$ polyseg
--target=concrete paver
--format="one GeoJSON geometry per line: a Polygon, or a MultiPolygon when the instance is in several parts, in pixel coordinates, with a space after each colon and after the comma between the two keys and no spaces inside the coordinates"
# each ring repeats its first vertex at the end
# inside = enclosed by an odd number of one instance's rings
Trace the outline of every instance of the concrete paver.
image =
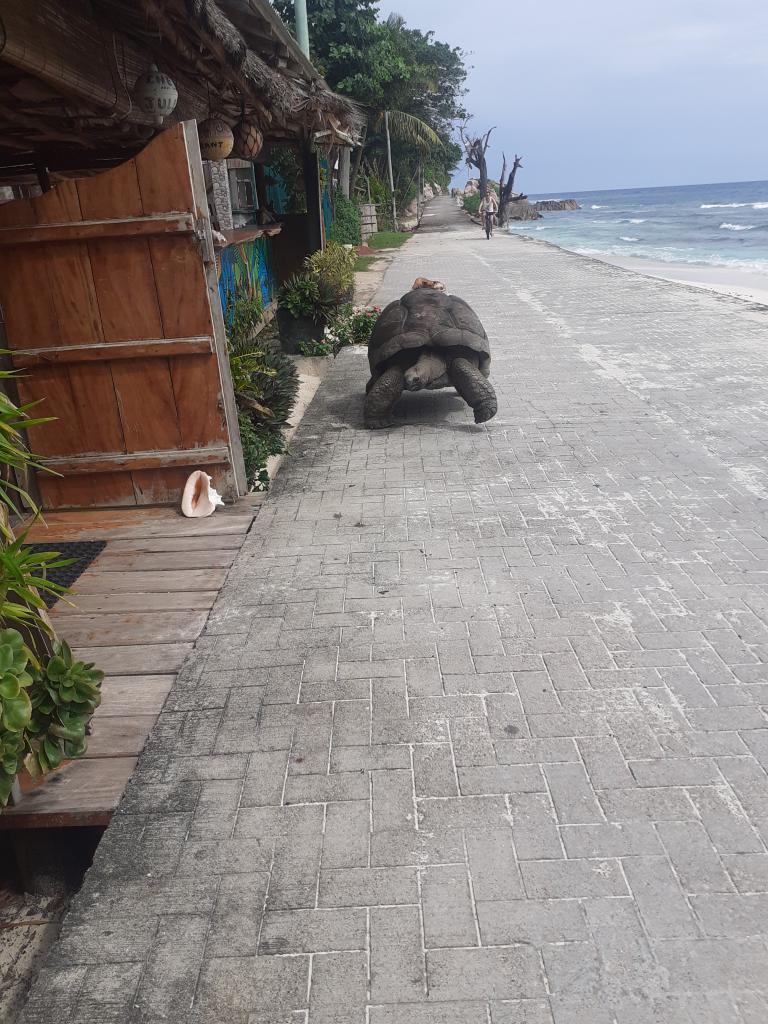
{"type": "Polygon", "coordinates": [[[517,238],[486,239],[442,199],[388,272],[378,299],[397,297],[419,275],[440,278],[477,309],[491,337],[499,415],[481,428],[452,393],[408,395],[398,408],[402,428],[371,434],[361,429],[366,357],[346,351],[326,376],[195,652],[183,670],[26,1011],[26,1022],[237,1024],[749,1024],[768,1018],[768,525],[768,310],[629,273],[517,238]]]}

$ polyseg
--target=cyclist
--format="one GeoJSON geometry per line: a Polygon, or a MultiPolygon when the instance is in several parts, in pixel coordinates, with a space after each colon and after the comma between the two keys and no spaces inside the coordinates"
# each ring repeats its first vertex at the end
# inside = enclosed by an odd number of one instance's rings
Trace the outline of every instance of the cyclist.
{"type": "Polygon", "coordinates": [[[480,203],[479,210],[488,240],[493,233],[494,218],[499,208],[499,203],[495,194],[488,185],[484,196],[480,203]]]}

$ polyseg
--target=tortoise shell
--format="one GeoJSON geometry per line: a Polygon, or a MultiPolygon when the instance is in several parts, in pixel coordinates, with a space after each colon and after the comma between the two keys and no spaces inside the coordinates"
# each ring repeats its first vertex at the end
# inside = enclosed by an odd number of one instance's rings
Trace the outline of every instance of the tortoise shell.
{"type": "Polygon", "coordinates": [[[479,359],[479,367],[484,376],[489,376],[491,355],[488,338],[480,321],[470,306],[459,297],[429,288],[420,288],[411,291],[386,306],[375,325],[368,346],[368,357],[372,377],[377,377],[390,365],[401,360],[402,355],[412,355],[412,363],[418,359],[419,350],[428,347],[440,350],[454,350],[453,355],[474,353],[479,359]]]}

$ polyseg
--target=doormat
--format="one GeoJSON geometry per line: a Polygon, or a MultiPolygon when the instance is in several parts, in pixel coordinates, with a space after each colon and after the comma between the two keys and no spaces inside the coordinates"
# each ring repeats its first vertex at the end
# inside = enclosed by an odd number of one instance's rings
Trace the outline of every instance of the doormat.
{"type": "MultiPolygon", "coordinates": [[[[70,564],[62,567],[47,570],[47,580],[66,588],[71,587],[74,583],[106,546],[106,541],[57,542],[52,540],[45,543],[33,543],[23,545],[37,553],[54,551],[59,553],[62,558],[75,560],[70,564]]],[[[41,595],[47,608],[53,607],[59,596],[44,591],[41,595]]]]}

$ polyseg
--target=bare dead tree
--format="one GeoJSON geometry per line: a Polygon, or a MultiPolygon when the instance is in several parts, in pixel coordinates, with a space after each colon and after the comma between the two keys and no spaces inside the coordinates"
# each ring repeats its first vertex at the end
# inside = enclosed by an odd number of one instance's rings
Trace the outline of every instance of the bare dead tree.
{"type": "Polygon", "coordinates": [[[514,194],[514,186],[516,174],[518,169],[523,166],[521,157],[515,154],[512,168],[506,182],[505,179],[507,163],[505,154],[503,154],[503,164],[499,182],[500,195],[499,198],[499,223],[506,223],[506,209],[514,194]]]}
{"type": "Polygon", "coordinates": [[[466,122],[460,129],[460,135],[465,152],[465,161],[467,166],[477,168],[479,180],[479,188],[481,195],[485,193],[488,181],[486,153],[489,146],[489,140],[495,126],[491,128],[483,135],[473,137],[467,133],[466,122]]]}

